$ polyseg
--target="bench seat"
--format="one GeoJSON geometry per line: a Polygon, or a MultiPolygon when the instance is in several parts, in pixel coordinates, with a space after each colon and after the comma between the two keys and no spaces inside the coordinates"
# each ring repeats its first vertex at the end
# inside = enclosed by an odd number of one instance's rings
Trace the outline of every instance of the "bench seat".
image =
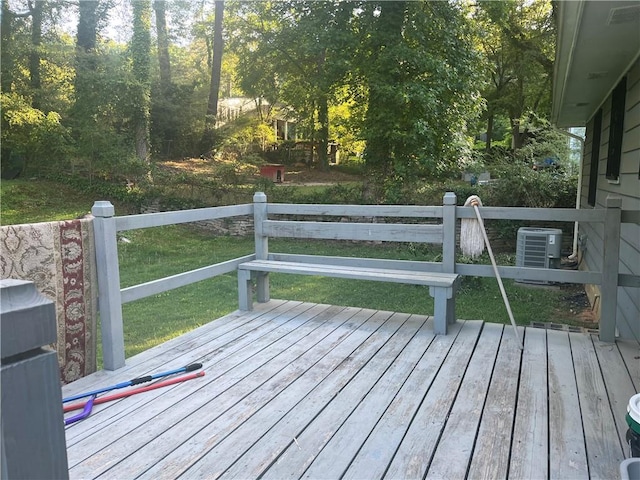
{"type": "MultiPolygon", "coordinates": [[[[440,334],[446,334],[447,326],[455,322],[455,291],[461,280],[461,276],[453,273],[423,272],[403,270],[359,267],[266,260],[257,260],[243,263],[238,266],[238,282],[240,305],[240,310],[252,310],[251,272],[270,273],[282,273],[323,276],[341,278],[411,284],[428,286],[430,294],[434,299],[434,332],[440,334]]],[[[268,281],[258,282],[258,302],[264,302],[269,300],[268,281]]]]}

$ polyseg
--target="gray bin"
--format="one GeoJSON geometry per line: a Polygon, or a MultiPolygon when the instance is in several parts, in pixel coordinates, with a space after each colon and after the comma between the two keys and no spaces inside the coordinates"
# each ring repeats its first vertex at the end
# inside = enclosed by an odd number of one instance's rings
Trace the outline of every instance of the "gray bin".
{"type": "Polygon", "coordinates": [[[630,458],[623,461],[620,465],[620,472],[622,480],[640,480],[640,458],[630,458]]]}

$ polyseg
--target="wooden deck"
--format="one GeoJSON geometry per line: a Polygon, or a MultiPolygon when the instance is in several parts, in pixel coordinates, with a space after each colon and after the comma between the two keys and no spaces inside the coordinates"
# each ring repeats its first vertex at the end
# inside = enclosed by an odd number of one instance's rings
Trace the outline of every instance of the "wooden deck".
{"type": "Polygon", "coordinates": [[[389,478],[618,478],[620,462],[625,458],[626,404],[640,386],[640,354],[637,343],[600,344],[594,335],[522,327],[526,350],[519,350],[511,327],[477,321],[459,321],[447,336],[433,336],[432,320],[424,316],[275,300],[247,312],[236,312],[128,360],[126,367],[113,373],[101,371],[63,388],[63,397],[198,361],[203,363],[206,376],[96,407],[89,418],[66,428],[70,478],[266,478],[337,478],[360,479],[389,478]]]}

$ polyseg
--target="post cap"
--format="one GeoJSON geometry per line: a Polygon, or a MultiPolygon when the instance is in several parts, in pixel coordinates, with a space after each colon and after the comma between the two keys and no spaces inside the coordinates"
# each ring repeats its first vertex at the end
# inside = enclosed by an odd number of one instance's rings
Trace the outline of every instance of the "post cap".
{"type": "Polygon", "coordinates": [[[95,201],[91,211],[94,217],[113,217],[115,214],[115,210],[113,205],[108,201],[95,201]]]}
{"type": "Polygon", "coordinates": [[[254,202],[259,203],[266,203],[267,199],[266,194],[263,192],[256,192],[254,195],[253,200],[254,202]]]}
{"type": "Polygon", "coordinates": [[[443,198],[443,204],[446,205],[456,205],[457,201],[456,193],[452,192],[446,192],[443,198]]]}

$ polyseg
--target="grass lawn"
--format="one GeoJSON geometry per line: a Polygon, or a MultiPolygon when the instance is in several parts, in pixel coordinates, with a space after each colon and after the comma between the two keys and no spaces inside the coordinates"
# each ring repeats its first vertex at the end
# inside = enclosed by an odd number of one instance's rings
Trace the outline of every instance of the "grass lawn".
{"type": "MultiPolygon", "coordinates": [[[[236,275],[232,273],[124,305],[125,343],[127,356],[133,355],[237,309],[237,290],[236,275]]],[[[120,243],[119,252],[121,271],[121,283],[124,287],[245,255],[253,251],[253,238],[217,237],[183,226],[171,226],[127,232],[125,236],[132,243],[120,243]]],[[[426,287],[388,283],[296,275],[271,274],[271,297],[275,298],[423,314],[433,313],[433,302],[426,287]]],[[[516,321],[525,326],[534,321],[579,324],[576,316],[565,303],[566,290],[551,288],[532,288],[505,279],[505,285],[516,321]]],[[[416,251],[405,244],[391,245],[378,245],[281,239],[272,239],[269,246],[272,252],[300,253],[423,260],[434,260],[439,251],[416,251]]],[[[495,322],[510,323],[495,279],[466,277],[457,296],[457,318],[480,319],[495,322]]]]}
{"type": "MultiPolygon", "coordinates": [[[[72,187],[55,182],[41,179],[18,179],[14,180],[1,180],[0,185],[0,221],[2,225],[34,223],[49,221],[70,220],[89,213],[95,200],[103,200],[87,193],[80,193],[72,187]]],[[[116,214],[124,214],[125,208],[116,204],[116,214]]]]}

